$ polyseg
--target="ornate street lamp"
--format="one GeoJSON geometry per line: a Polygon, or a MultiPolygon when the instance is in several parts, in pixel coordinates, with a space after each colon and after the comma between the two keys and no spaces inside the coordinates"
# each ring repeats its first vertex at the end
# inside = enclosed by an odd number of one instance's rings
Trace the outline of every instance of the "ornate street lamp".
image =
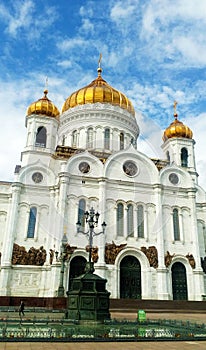
{"type": "Polygon", "coordinates": [[[94,228],[98,226],[98,222],[100,214],[97,211],[95,214],[95,211],[93,207],[92,206],[90,210],[85,212],[84,215],[86,222],[88,225],[88,229],[86,232],[81,230],[81,224],[79,220],[77,223],[77,233],[81,233],[87,236],[89,241],[89,259],[87,272],[94,272],[92,258],[92,251],[93,241],[93,237],[99,235],[103,233],[104,234],[105,232],[106,224],[104,221],[102,224],[102,231],[100,232],[96,232],[95,233],[94,228]]]}
{"type": "Polygon", "coordinates": [[[106,224],[104,221],[102,224],[102,232],[95,232],[94,229],[98,226],[98,222],[100,214],[92,208],[84,213],[84,217],[88,227],[87,231],[83,230],[79,221],[77,223],[77,233],[81,233],[87,236],[89,241],[89,260],[86,264],[85,273],[73,278],[71,281],[71,287],[67,293],[68,299],[67,305],[68,317],[70,319],[79,320],[83,321],[86,320],[87,322],[92,321],[104,322],[106,319],[110,319],[109,304],[109,299],[110,293],[106,289],[106,284],[107,280],[101,277],[94,273],[94,264],[92,261],[92,252],[93,240],[94,236],[100,235],[105,232],[106,224]]]}
{"type": "Polygon", "coordinates": [[[64,233],[61,242],[61,252],[60,257],[59,259],[61,263],[60,280],[58,291],[57,293],[58,297],[63,297],[64,295],[64,283],[63,285],[64,280],[64,276],[65,262],[68,258],[67,249],[67,238],[66,233],[64,233]]]}

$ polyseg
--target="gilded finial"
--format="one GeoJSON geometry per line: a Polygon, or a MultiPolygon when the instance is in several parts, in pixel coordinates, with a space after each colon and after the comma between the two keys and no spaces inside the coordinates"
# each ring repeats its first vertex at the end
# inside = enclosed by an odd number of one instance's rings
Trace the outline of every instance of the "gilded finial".
{"type": "Polygon", "coordinates": [[[102,69],[101,66],[102,54],[101,52],[99,58],[98,62],[98,66],[97,73],[98,71],[98,76],[101,76],[102,69]]]}
{"type": "Polygon", "coordinates": [[[177,111],[177,106],[178,102],[176,101],[175,100],[173,105],[174,109],[174,116],[176,120],[178,116],[177,111]]]}
{"type": "Polygon", "coordinates": [[[98,67],[101,68],[101,62],[102,58],[102,54],[101,52],[99,58],[98,63],[98,67]]]}
{"type": "Polygon", "coordinates": [[[45,96],[43,97],[47,97],[48,91],[48,77],[46,77],[45,82],[45,87],[44,92],[45,96]]]}

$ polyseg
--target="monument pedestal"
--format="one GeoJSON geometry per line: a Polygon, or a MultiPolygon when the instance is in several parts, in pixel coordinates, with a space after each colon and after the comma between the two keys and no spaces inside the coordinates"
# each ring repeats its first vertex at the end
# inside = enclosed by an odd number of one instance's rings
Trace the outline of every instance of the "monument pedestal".
{"type": "Polygon", "coordinates": [[[80,321],[87,321],[104,322],[104,320],[110,319],[109,304],[109,299],[110,293],[106,289],[106,284],[107,280],[102,278],[94,273],[93,263],[86,263],[86,272],[82,275],[73,279],[72,278],[71,289],[67,292],[68,298],[68,304],[67,309],[68,318],[71,319],[80,321]]]}

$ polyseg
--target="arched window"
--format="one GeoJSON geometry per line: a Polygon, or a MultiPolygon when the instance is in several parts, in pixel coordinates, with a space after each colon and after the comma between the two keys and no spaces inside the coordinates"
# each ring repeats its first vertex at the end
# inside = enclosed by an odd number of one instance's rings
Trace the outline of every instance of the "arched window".
{"type": "Polygon", "coordinates": [[[173,222],[174,236],[174,240],[176,241],[180,240],[180,235],[179,220],[179,216],[178,209],[174,208],[176,209],[173,209],[173,222]]]}
{"type": "Polygon", "coordinates": [[[30,208],[29,221],[27,233],[27,238],[34,238],[35,229],[36,221],[37,209],[36,207],[32,207],[30,208]]]}
{"type": "Polygon", "coordinates": [[[93,146],[93,128],[89,128],[87,131],[87,148],[92,148],[93,146]]]}
{"type": "Polygon", "coordinates": [[[135,236],[134,235],[134,220],[133,209],[133,205],[131,204],[128,205],[127,218],[127,235],[131,237],[135,236]]]}
{"type": "Polygon", "coordinates": [[[46,128],[41,126],[41,127],[38,128],[37,131],[35,145],[37,147],[46,147],[46,139],[47,137],[46,128]]]}
{"type": "Polygon", "coordinates": [[[72,133],[72,147],[77,147],[77,130],[74,130],[72,133]]]}
{"type": "Polygon", "coordinates": [[[81,226],[81,230],[85,228],[85,219],[84,214],[86,210],[86,203],[84,199],[82,199],[79,201],[78,212],[78,222],[80,222],[81,226]]]}
{"type": "Polygon", "coordinates": [[[143,207],[142,205],[138,205],[137,210],[137,218],[138,232],[138,236],[139,238],[143,238],[144,236],[144,212],[143,207]]]}
{"type": "Polygon", "coordinates": [[[181,166],[186,167],[188,166],[188,152],[186,148],[182,148],[181,151],[181,166]]]}
{"type": "Polygon", "coordinates": [[[104,148],[108,150],[110,149],[110,129],[106,128],[108,129],[105,129],[104,134],[104,148]]]}
{"type": "Polygon", "coordinates": [[[120,133],[120,150],[124,149],[124,134],[122,133],[120,133]]]}
{"type": "Polygon", "coordinates": [[[168,150],[166,153],[167,160],[170,164],[170,155],[168,150]]]}
{"type": "Polygon", "coordinates": [[[122,203],[118,203],[117,208],[117,235],[119,236],[123,236],[124,234],[124,220],[123,216],[124,218],[123,212],[124,214],[124,208],[122,203]]]}

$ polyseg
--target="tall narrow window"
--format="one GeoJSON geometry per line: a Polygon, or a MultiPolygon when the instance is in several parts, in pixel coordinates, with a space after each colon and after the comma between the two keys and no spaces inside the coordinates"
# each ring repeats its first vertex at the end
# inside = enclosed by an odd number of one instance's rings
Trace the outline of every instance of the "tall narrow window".
{"type": "Polygon", "coordinates": [[[124,234],[124,220],[123,216],[124,218],[123,212],[124,214],[124,208],[122,203],[119,203],[117,206],[117,235],[119,236],[123,236],[124,234]]]}
{"type": "Polygon", "coordinates": [[[89,128],[87,131],[87,148],[92,148],[93,146],[93,128],[89,128]]]}
{"type": "Polygon", "coordinates": [[[77,130],[74,130],[72,134],[72,147],[77,147],[77,130]]]}
{"type": "Polygon", "coordinates": [[[170,156],[169,151],[166,152],[167,160],[170,164],[170,156]]]}
{"type": "Polygon", "coordinates": [[[36,221],[37,208],[36,207],[32,207],[30,208],[29,221],[27,233],[27,238],[34,238],[35,229],[36,221]]]}
{"type": "Polygon", "coordinates": [[[108,150],[109,148],[110,150],[110,129],[106,128],[108,129],[105,129],[104,136],[104,148],[108,150]]]}
{"type": "Polygon", "coordinates": [[[37,147],[46,147],[46,139],[47,137],[46,132],[46,128],[41,126],[41,127],[38,128],[37,131],[35,145],[37,147]]]}
{"type": "Polygon", "coordinates": [[[134,235],[134,222],[133,209],[133,205],[131,204],[128,205],[127,218],[127,235],[131,237],[135,236],[134,235]]]}
{"type": "Polygon", "coordinates": [[[124,134],[122,133],[120,133],[120,150],[123,150],[124,148],[124,134]]]}
{"type": "Polygon", "coordinates": [[[85,227],[85,219],[84,214],[86,210],[86,203],[84,199],[82,199],[79,201],[78,212],[78,223],[79,221],[81,225],[81,229],[84,229],[85,227]]]}
{"type": "Polygon", "coordinates": [[[144,212],[143,207],[142,205],[138,205],[137,210],[137,216],[138,232],[138,237],[140,238],[144,238],[144,212]]]}
{"type": "Polygon", "coordinates": [[[174,208],[176,209],[173,209],[173,222],[174,236],[174,240],[176,241],[180,240],[180,235],[179,220],[179,216],[178,209],[174,208]]]}
{"type": "Polygon", "coordinates": [[[181,151],[181,166],[186,167],[188,166],[188,152],[186,148],[182,148],[181,151]]]}

